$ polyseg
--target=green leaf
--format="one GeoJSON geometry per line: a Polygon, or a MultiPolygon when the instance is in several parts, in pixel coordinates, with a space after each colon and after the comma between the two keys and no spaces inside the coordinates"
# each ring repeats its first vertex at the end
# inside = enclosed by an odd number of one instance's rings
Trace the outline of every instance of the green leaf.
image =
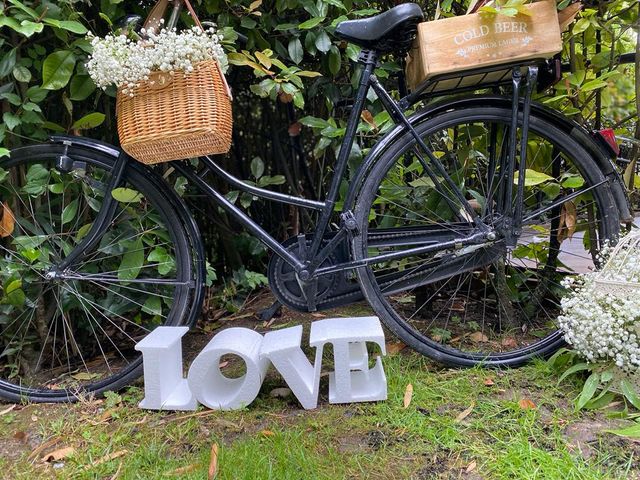
{"type": "Polygon", "coordinates": [[[581,363],[574,365],[565,371],[561,376],[558,381],[558,383],[562,382],[562,380],[563,380],[569,376],[580,371],[582,371],[590,369],[591,367],[589,364],[585,363],[581,363]]]}
{"type": "Polygon", "coordinates": [[[139,202],[142,198],[142,194],[137,191],[136,190],[122,187],[112,190],[111,194],[113,198],[119,202],[126,203],[130,203],[139,202]]]}
{"type": "Polygon", "coordinates": [[[325,53],[329,51],[331,47],[331,41],[326,32],[322,30],[317,36],[315,40],[315,45],[317,49],[321,52],[325,53]]]}
{"type": "Polygon", "coordinates": [[[594,90],[606,87],[608,86],[608,83],[599,79],[595,79],[588,82],[584,84],[580,87],[580,91],[585,92],[594,90]]]}
{"type": "Polygon", "coordinates": [[[142,307],[142,311],[149,314],[154,316],[162,314],[162,302],[160,296],[149,296],[142,307]]]}
{"type": "Polygon", "coordinates": [[[579,188],[583,186],[584,184],[584,179],[580,176],[572,176],[568,177],[562,181],[562,186],[566,188],[579,188]]]}
{"type": "Polygon", "coordinates": [[[302,23],[298,25],[298,28],[302,30],[309,29],[310,29],[316,26],[324,21],[326,19],[323,17],[316,17],[318,18],[313,18],[302,23]]]}
{"type": "MultiPolygon", "coordinates": [[[[554,179],[550,176],[541,172],[536,171],[531,169],[526,169],[525,174],[525,183],[524,181],[526,187],[534,186],[554,179]]],[[[519,172],[516,172],[514,176],[514,183],[517,185],[519,177],[519,172]]]]}
{"type": "Polygon", "coordinates": [[[13,75],[14,77],[18,82],[27,83],[31,80],[32,76],[30,70],[23,66],[16,66],[13,70],[13,75]]]}
{"type": "Polygon", "coordinates": [[[10,150],[2,147],[0,147],[0,158],[11,155],[10,154],[10,150]]]}
{"type": "Polygon", "coordinates": [[[307,116],[300,119],[299,122],[304,125],[310,127],[315,128],[319,128],[323,129],[332,126],[325,120],[320,118],[309,116],[307,116]]]}
{"type": "Polygon", "coordinates": [[[48,90],[43,89],[37,86],[33,86],[28,89],[26,93],[27,97],[32,101],[37,103],[44,100],[48,94],[48,90]]]}
{"type": "Polygon", "coordinates": [[[590,22],[587,18],[582,18],[577,21],[573,27],[572,34],[576,35],[585,31],[590,26],[590,22]]]}
{"type": "Polygon", "coordinates": [[[632,438],[640,438],[640,423],[636,423],[633,425],[625,428],[614,430],[606,430],[606,432],[614,434],[620,436],[632,438]]]}
{"type": "Polygon", "coordinates": [[[291,59],[294,63],[298,64],[302,61],[304,54],[302,44],[298,38],[294,38],[289,42],[288,47],[288,52],[291,59]]]}
{"type": "Polygon", "coordinates": [[[104,122],[105,118],[105,114],[97,112],[93,112],[85,116],[78,120],[72,125],[72,129],[83,130],[94,128],[100,125],[104,122]]]}
{"type": "Polygon", "coordinates": [[[76,216],[78,209],[78,199],[75,199],[68,204],[63,210],[61,218],[63,225],[72,221],[76,216]]]}
{"type": "Polygon", "coordinates": [[[67,20],[62,21],[46,18],[42,20],[44,23],[54,27],[63,29],[79,35],[83,35],[88,32],[87,28],[79,22],[67,20]]]}
{"type": "Polygon", "coordinates": [[[622,379],[620,383],[621,391],[627,400],[636,408],[640,410],[640,398],[633,385],[633,384],[626,379],[622,379]]]}
{"type": "Polygon", "coordinates": [[[175,267],[175,263],[174,259],[164,247],[156,247],[151,252],[147,258],[148,262],[156,263],[158,271],[161,275],[165,275],[169,273],[175,267]]]}
{"type": "Polygon", "coordinates": [[[576,405],[576,410],[582,409],[593,397],[595,393],[600,385],[600,374],[597,372],[593,372],[588,378],[585,383],[582,391],[577,400],[576,405]]]}
{"type": "Polygon", "coordinates": [[[329,69],[333,76],[339,72],[341,63],[341,56],[339,51],[337,47],[332,45],[330,49],[329,55],[328,62],[329,69]]]}
{"type": "Polygon", "coordinates": [[[88,97],[94,92],[96,88],[95,84],[89,75],[75,75],[72,79],[70,83],[70,99],[74,101],[83,101],[88,97]]]}
{"type": "Polygon", "coordinates": [[[263,174],[265,169],[265,167],[264,163],[260,157],[255,157],[252,161],[250,165],[251,170],[252,174],[256,179],[260,178],[263,174]]]}
{"type": "Polygon", "coordinates": [[[5,289],[6,294],[9,294],[14,291],[22,287],[22,281],[21,279],[17,279],[10,282],[5,289]]]}
{"type": "Polygon", "coordinates": [[[136,279],[141,269],[145,259],[144,250],[142,239],[138,238],[136,241],[129,244],[130,245],[126,252],[123,256],[118,271],[118,278],[121,280],[129,280],[136,279]]]}
{"type": "Polygon", "coordinates": [[[60,50],[49,55],[45,60],[43,64],[43,81],[42,88],[49,90],[57,90],[66,86],[72,75],[76,61],[75,55],[70,51],[64,50],[60,50]]]}
{"type": "Polygon", "coordinates": [[[28,259],[30,263],[32,263],[37,260],[40,256],[40,251],[35,249],[27,249],[20,252],[22,256],[23,256],[28,259]]]}
{"type": "Polygon", "coordinates": [[[80,242],[89,232],[92,226],[92,223],[88,223],[79,228],[76,235],[75,240],[76,242],[80,242]]]}
{"type": "Polygon", "coordinates": [[[21,124],[21,122],[20,118],[16,115],[10,112],[5,112],[3,115],[3,121],[4,123],[10,131],[14,130],[17,126],[21,124]]]}
{"type": "Polygon", "coordinates": [[[28,15],[33,19],[38,19],[39,17],[38,13],[34,10],[32,8],[28,7],[21,2],[17,0],[9,0],[9,4],[10,3],[18,8],[28,15]]]}
{"type": "Polygon", "coordinates": [[[0,78],[8,76],[13,70],[16,64],[17,54],[17,49],[15,48],[3,55],[0,61],[0,78]]]}

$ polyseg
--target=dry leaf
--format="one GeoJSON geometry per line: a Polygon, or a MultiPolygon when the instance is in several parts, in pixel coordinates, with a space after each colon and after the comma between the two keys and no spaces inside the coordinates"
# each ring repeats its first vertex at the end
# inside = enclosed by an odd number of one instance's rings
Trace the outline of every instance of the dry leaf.
{"type": "Polygon", "coordinates": [[[263,430],[260,432],[262,436],[267,437],[271,437],[275,435],[275,434],[273,431],[269,430],[263,430]]]}
{"type": "Polygon", "coordinates": [[[218,470],[218,444],[213,442],[211,449],[211,455],[209,467],[208,472],[208,480],[213,480],[216,478],[218,470]]]}
{"type": "Polygon", "coordinates": [[[9,206],[7,202],[2,202],[2,217],[0,220],[0,237],[4,238],[11,235],[13,233],[15,225],[15,217],[9,206]]]}
{"type": "Polygon", "coordinates": [[[486,378],[483,383],[484,383],[485,386],[491,386],[495,385],[495,383],[492,378],[486,378]]]}
{"type": "Polygon", "coordinates": [[[104,456],[88,465],[84,469],[85,471],[100,465],[107,462],[125,455],[130,452],[126,450],[121,450],[104,456]]]}
{"type": "Polygon", "coordinates": [[[13,438],[23,443],[26,443],[28,438],[28,434],[26,432],[22,431],[16,431],[13,438]]]}
{"type": "Polygon", "coordinates": [[[361,118],[370,126],[374,129],[378,128],[372,115],[371,112],[365,109],[366,110],[363,110],[361,114],[361,118]]]}
{"type": "Polygon", "coordinates": [[[452,303],[451,309],[449,310],[456,312],[465,312],[465,302],[462,300],[454,300],[452,303]]]}
{"type": "Polygon", "coordinates": [[[280,92],[278,96],[279,100],[283,103],[291,103],[293,100],[293,95],[288,94],[284,92],[280,92]]]}
{"type": "Polygon", "coordinates": [[[37,459],[42,452],[47,449],[50,448],[62,440],[62,437],[54,437],[49,440],[41,444],[32,451],[28,458],[31,461],[37,459]]]}
{"type": "Polygon", "coordinates": [[[517,346],[517,342],[514,338],[508,337],[506,338],[505,338],[501,341],[501,345],[507,347],[515,347],[517,346]]]}
{"type": "Polygon", "coordinates": [[[488,337],[481,332],[475,332],[468,337],[474,342],[481,343],[488,342],[488,337]]]}
{"type": "Polygon", "coordinates": [[[114,475],[110,477],[110,480],[115,480],[118,478],[122,468],[123,463],[122,460],[119,464],[118,468],[114,474],[114,475]]]}
{"type": "Polygon", "coordinates": [[[475,402],[474,402],[466,409],[457,416],[455,420],[456,423],[459,423],[471,414],[475,406],[475,402]]]}
{"type": "Polygon", "coordinates": [[[402,342],[390,342],[385,345],[385,348],[387,355],[393,355],[398,353],[403,350],[406,346],[407,345],[402,342]]]}
{"type": "Polygon", "coordinates": [[[316,313],[311,313],[311,315],[315,318],[324,318],[327,316],[325,315],[324,314],[315,312],[316,313]]]}
{"type": "Polygon", "coordinates": [[[289,126],[288,131],[289,136],[294,137],[299,135],[302,127],[302,124],[299,122],[295,122],[289,126]]]}
{"type": "Polygon", "coordinates": [[[180,475],[191,472],[198,469],[201,466],[198,464],[191,464],[186,466],[177,468],[176,469],[171,471],[164,474],[166,476],[180,475]]]}
{"type": "Polygon", "coordinates": [[[537,408],[535,403],[531,400],[527,398],[524,398],[520,400],[518,404],[519,404],[520,408],[525,410],[529,409],[533,410],[537,408]]]}
{"type": "Polygon", "coordinates": [[[0,416],[4,415],[10,412],[16,408],[16,404],[13,404],[1,411],[0,412],[0,416]]]}
{"type": "Polygon", "coordinates": [[[75,447],[64,447],[59,449],[58,449],[44,455],[41,459],[42,462],[50,462],[59,460],[67,457],[71,455],[75,452],[75,447]]]}
{"type": "Polygon", "coordinates": [[[477,466],[477,463],[474,459],[466,468],[466,473],[469,473],[475,470],[477,466]]]}
{"type": "Polygon", "coordinates": [[[403,408],[407,409],[411,402],[413,394],[413,386],[410,382],[406,387],[404,395],[403,404],[403,408]]]}
{"type": "Polygon", "coordinates": [[[224,361],[219,363],[219,369],[222,369],[228,366],[229,365],[229,361],[224,361]]]}

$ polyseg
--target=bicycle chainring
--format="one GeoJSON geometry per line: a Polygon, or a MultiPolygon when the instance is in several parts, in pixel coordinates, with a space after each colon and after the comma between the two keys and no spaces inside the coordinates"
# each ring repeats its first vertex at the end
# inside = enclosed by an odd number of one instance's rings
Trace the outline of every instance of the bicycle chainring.
{"type": "MultiPolygon", "coordinates": [[[[277,255],[273,255],[270,260],[268,270],[268,278],[270,287],[273,293],[281,303],[295,310],[305,312],[309,311],[309,304],[292,266],[287,263],[277,255]]],[[[333,294],[337,285],[341,284],[339,276],[345,274],[337,273],[321,276],[314,280],[318,282],[316,296],[314,304],[318,305],[333,294]]],[[[307,236],[303,241],[299,241],[298,237],[289,238],[282,244],[288,251],[300,258],[306,258],[306,250],[311,246],[312,238],[307,236]]],[[[320,266],[327,267],[339,263],[334,251],[320,266]]]]}

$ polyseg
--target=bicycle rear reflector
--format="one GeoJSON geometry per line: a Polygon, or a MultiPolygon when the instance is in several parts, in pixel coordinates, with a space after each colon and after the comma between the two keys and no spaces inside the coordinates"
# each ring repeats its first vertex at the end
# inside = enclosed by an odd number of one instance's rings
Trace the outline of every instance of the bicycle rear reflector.
{"type": "Polygon", "coordinates": [[[617,142],[614,130],[610,128],[606,128],[608,129],[603,129],[595,132],[596,136],[605,141],[607,145],[611,148],[612,151],[617,157],[620,153],[620,148],[617,142]]]}

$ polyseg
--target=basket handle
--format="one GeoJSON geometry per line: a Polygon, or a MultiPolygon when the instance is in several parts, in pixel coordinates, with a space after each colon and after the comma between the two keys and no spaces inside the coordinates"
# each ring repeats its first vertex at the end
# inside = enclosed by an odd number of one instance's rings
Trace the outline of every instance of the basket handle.
{"type": "MultiPolygon", "coordinates": [[[[204,28],[201,22],[189,0],[158,0],[157,2],[150,12],[144,24],[144,28],[147,29],[151,28],[155,31],[159,28],[161,19],[163,19],[166,13],[169,3],[175,1],[178,7],[183,3],[187,8],[196,25],[204,32],[204,28]]],[[[229,99],[232,100],[233,98],[230,88],[225,77],[220,68],[219,69],[219,73],[229,99]]]]}

